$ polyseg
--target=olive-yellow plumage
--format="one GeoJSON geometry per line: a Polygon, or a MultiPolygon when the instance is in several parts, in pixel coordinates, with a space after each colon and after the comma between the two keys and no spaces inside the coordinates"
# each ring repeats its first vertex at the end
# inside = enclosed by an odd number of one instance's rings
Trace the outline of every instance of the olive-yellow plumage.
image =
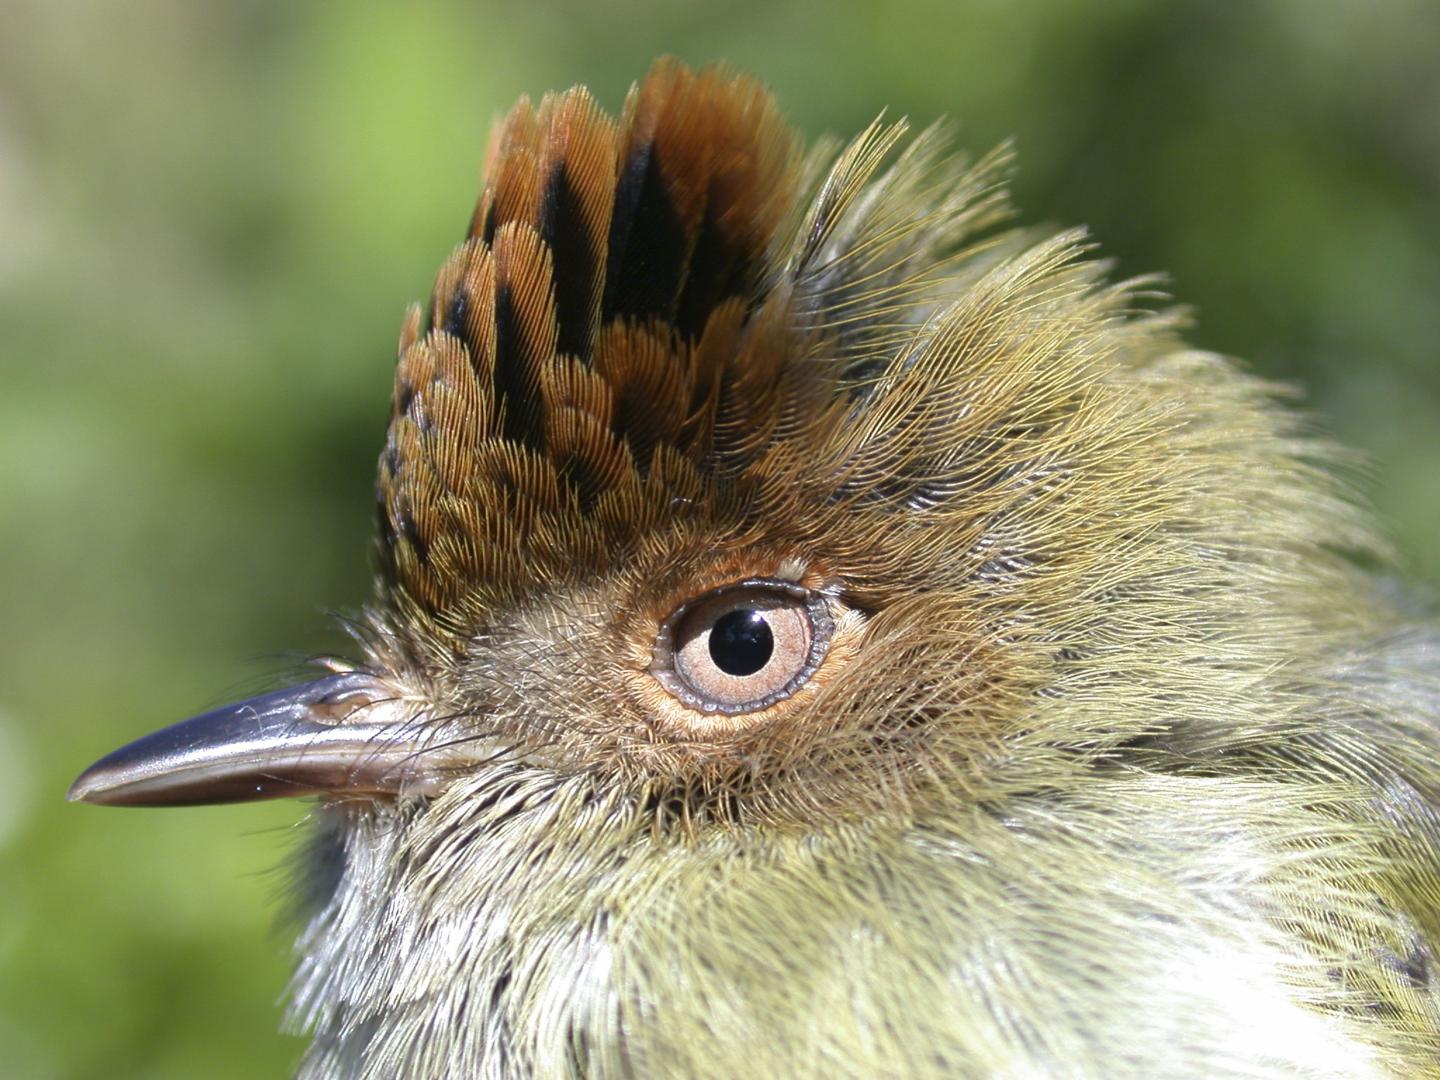
{"type": "Polygon", "coordinates": [[[1337,452],[1306,429],[1273,388],[1186,344],[1146,281],[1111,284],[1079,233],[1048,235],[1007,227],[1004,150],[972,163],[951,154],[943,127],[906,141],[904,124],[876,123],[847,147],[803,151],[761,85],[727,70],[659,61],[612,120],[580,89],[515,108],[494,137],[470,234],[405,321],[379,482],[379,583],[359,662],[314,683],[190,721],[105,758],[71,792],[94,802],[163,803],[320,792],[291,1019],[314,1037],[302,1077],[630,1076],[1440,1077],[1440,630],[1403,607],[1366,514],[1330,473],[1337,452]]]}

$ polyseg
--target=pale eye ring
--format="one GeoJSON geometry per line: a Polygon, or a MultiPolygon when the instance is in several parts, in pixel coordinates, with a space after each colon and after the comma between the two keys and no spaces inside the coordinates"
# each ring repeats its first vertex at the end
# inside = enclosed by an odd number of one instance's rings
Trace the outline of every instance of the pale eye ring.
{"type": "Polygon", "coordinates": [[[721,587],[685,603],[662,623],[654,645],[651,673],[664,688],[687,707],[706,713],[741,714],[763,709],[795,693],[823,662],[834,629],[827,599],[796,583],[769,579],[752,579],[721,587]]]}

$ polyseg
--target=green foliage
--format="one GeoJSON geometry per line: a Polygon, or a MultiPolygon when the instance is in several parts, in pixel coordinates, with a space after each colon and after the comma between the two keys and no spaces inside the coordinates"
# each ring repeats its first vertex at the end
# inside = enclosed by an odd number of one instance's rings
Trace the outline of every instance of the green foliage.
{"type": "Polygon", "coordinates": [[[730,60],[767,78],[800,128],[850,135],[884,106],[922,122],[949,113],[977,151],[1014,134],[1020,146],[1017,198],[1028,219],[1088,224],[1124,274],[1168,270],[1177,296],[1199,308],[1195,343],[1243,356],[1255,370],[1301,384],[1323,422],[1372,461],[1369,485],[1412,572],[1440,581],[1440,147],[1433,122],[1440,99],[1440,10],[1426,1],[1094,4],[1065,0],[821,5],[794,0],[720,4],[365,4],[20,3],[8,10],[0,54],[0,665],[0,1057],[7,1075],[30,1077],[256,1077],[283,1073],[301,1046],[274,1033],[287,965],[285,934],[267,936],[284,884],[272,869],[290,845],[294,804],[167,812],[102,812],[61,801],[77,769],[120,741],[265,684],[306,654],[344,648],[327,611],[354,608],[367,596],[373,481],[400,318],[464,230],[489,120],[519,94],[586,81],[611,108],[657,52],[730,60]]]}

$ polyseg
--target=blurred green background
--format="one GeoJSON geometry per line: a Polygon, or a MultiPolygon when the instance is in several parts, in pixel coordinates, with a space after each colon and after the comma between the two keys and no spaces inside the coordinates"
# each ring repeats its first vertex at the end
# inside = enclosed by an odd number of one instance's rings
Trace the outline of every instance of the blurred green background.
{"type": "Polygon", "coordinates": [[[301,655],[344,648],[327,612],[355,608],[366,598],[372,481],[400,316],[459,237],[473,203],[487,123],[518,94],[586,81],[611,108],[655,53],[732,60],[769,80],[805,131],[851,133],[884,106],[923,122],[948,112],[977,150],[1014,134],[1022,152],[1016,195],[1029,220],[1089,224],[1125,273],[1169,270],[1178,296],[1199,308],[1198,344],[1243,356],[1259,371],[1300,383],[1329,426],[1373,461],[1372,489],[1414,578],[1440,579],[1440,5],[1430,0],[1158,3],[1064,0],[834,4],[741,0],[717,4],[419,4],[6,0],[0,50],[0,828],[0,1074],[9,1077],[249,1078],[284,1074],[301,1045],[275,1033],[288,962],[278,870],[306,808],[293,803],[147,813],[66,806],[62,792],[77,770],[124,739],[274,681],[301,655]]]}

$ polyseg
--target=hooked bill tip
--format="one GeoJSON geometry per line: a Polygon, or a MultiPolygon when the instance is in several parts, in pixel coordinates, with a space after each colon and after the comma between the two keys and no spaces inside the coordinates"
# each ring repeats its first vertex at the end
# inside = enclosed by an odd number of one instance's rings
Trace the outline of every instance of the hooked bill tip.
{"type": "Polygon", "coordinates": [[[97,793],[88,770],[73,781],[66,793],[65,798],[68,803],[93,801],[93,796],[97,793]]]}

